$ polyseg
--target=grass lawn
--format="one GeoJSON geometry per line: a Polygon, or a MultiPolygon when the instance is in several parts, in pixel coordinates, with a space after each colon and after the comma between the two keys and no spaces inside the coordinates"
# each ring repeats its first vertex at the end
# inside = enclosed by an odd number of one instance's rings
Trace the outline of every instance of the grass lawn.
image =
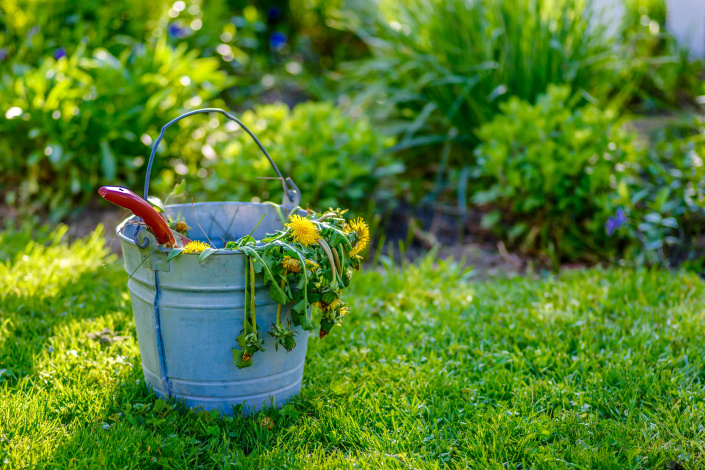
{"type": "Polygon", "coordinates": [[[41,244],[27,243],[29,230],[0,233],[0,467],[15,468],[457,468],[493,469],[566,468],[665,469],[673,460],[690,469],[705,468],[705,283],[695,276],[658,271],[596,270],[573,272],[544,280],[473,281],[453,264],[425,261],[419,265],[357,275],[349,292],[353,313],[325,339],[311,338],[301,395],[281,410],[267,410],[253,417],[220,418],[206,413],[183,413],[151,396],[143,381],[126,282],[119,261],[103,269],[103,240],[98,234],[68,246],[59,241],[60,233],[34,235],[41,244]],[[126,340],[102,343],[88,336],[106,328],[126,340]]]}

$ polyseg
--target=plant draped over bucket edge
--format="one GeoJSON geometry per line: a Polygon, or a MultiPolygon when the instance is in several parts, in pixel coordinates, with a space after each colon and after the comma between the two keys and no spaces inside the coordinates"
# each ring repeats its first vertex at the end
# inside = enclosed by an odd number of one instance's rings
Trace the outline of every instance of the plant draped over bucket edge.
{"type": "Polygon", "coordinates": [[[250,235],[228,242],[225,247],[219,250],[199,241],[190,242],[182,249],[173,249],[167,260],[184,253],[201,253],[199,259],[203,260],[217,251],[238,250],[246,255],[246,296],[243,329],[237,341],[241,349],[233,349],[234,360],[237,367],[242,368],[253,365],[252,356],[258,351],[263,351],[263,341],[255,310],[255,274],[263,273],[265,287],[269,283],[269,296],[278,303],[276,321],[268,333],[275,338],[275,347],[283,346],[289,352],[296,346],[295,332],[281,321],[282,304],[292,303],[291,320],[294,326],[300,326],[306,331],[315,327],[309,306],[314,306],[320,314],[320,338],[325,337],[330,331],[349,311],[347,304],[341,300],[342,289],[350,285],[353,271],[359,269],[362,258],[360,254],[369,242],[369,227],[360,217],[347,223],[343,216],[348,210],[332,209],[321,215],[311,211],[305,216],[291,215],[285,229],[269,235],[259,242],[250,235]]]}

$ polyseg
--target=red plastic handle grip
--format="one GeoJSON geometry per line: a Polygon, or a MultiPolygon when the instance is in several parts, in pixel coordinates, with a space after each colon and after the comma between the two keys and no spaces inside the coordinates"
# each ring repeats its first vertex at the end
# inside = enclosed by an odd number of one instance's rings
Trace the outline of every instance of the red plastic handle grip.
{"type": "Polygon", "coordinates": [[[155,236],[158,243],[174,247],[176,246],[176,241],[167,223],[150,204],[132,191],[124,187],[110,186],[104,186],[99,189],[100,196],[112,203],[132,211],[136,216],[141,217],[148,228],[155,236]]]}

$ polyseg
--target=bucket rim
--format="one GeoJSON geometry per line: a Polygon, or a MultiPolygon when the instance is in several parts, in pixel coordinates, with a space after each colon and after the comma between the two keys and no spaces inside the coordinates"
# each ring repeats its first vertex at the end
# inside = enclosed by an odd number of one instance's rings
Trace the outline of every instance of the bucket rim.
{"type": "MultiPolygon", "coordinates": [[[[199,206],[217,206],[228,205],[251,206],[263,206],[270,207],[274,205],[281,209],[287,209],[278,204],[267,202],[251,202],[229,201],[209,201],[205,202],[201,202],[174,204],[166,205],[164,209],[170,209],[191,208],[199,206]]],[[[139,249],[141,249],[135,242],[133,238],[128,236],[123,233],[123,229],[132,221],[136,221],[140,218],[134,214],[125,219],[116,226],[116,236],[123,242],[125,242],[139,249]]],[[[224,250],[218,249],[213,255],[245,255],[241,250],[224,250]]],[[[163,253],[169,253],[173,249],[161,246],[157,246],[157,250],[163,253]]],[[[183,253],[179,256],[190,255],[200,255],[200,253],[183,253]]]]}

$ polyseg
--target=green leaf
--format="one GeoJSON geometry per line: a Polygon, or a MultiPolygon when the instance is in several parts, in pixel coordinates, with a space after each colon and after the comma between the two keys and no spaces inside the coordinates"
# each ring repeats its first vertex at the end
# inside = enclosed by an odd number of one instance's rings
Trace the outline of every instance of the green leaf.
{"type": "Polygon", "coordinates": [[[207,248],[200,254],[199,259],[199,263],[201,262],[214,253],[218,251],[217,249],[211,248],[207,248]]]}
{"type": "Polygon", "coordinates": [[[248,246],[244,246],[240,248],[243,252],[249,256],[255,257],[262,265],[264,269],[265,284],[268,280],[272,283],[272,287],[270,289],[270,295],[273,299],[282,304],[287,302],[287,299],[282,302],[276,299],[287,298],[286,293],[280,288],[275,279],[269,268],[264,261],[257,252],[252,248],[248,246]]]}
{"type": "Polygon", "coordinates": [[[331,237],[329,241],[329,245],[332,249],[336,247],[342,243],[347,242],[349,246],[349,242],[347,239],[341,232],[335,230],[334,229],[331,237]]]}
{"type": "Polygon", "coordinates": [[[62,167],[65,162],[62,162],[63,153],[63,149],[61,145],[56,144],[52,144],[48,146],[52,151],[48,157],[53,167],[58,168],[62,167]]]}
{"type": "Polygon", "coordinates": [[[238,344],[243,350],[247,348],[248,347],[247,342],[247,336],[253,332],[253,328],[251,323],[249,321],[245,322],[245,329],[236,339],[236,340],[238,344]]]}
{"type": "Polygon", "coordinates": [[[165,212],[165,206],[162,200],[159,198],[155,196],[148,196],[148,201],[155,209],[156,211],[161,213],[165,212]]]}
{"type": "Polygon", "coordinates": [[[296,345],[295,339],[294,339],[293,335],[288,335],[290,336],[285,336],[283,340],[283,344],[282,344],[287,351],[290,352],[296,345]]]}
{"type": "Polygon", "coordinates": [[[679,225],[675,218],[671,217],[668,217],[661,220],[661,225],[668,227],[677,229],[679,225]]]}
{"type": "Polygon", "coordinates": [[[515,240],[521,235],[526,232],[527,228],[526,224],[522,222],[515,224],[508,232],[508,237],[510,241],[514,241],[515,240]]]}
{"type": "Polygon", "coordinates": [[[295,326],[301,326],[305,330],[312,330],[314,327],[312,321],[312,313],[308,303],[303,299],[296,304],[294,306],[291,311],[292,320],[294,321],[295,326]]]}
{"type": "Polygon", "coordinates": [[[240,369],[252,366],[253,362],[251,356],[248,361],[243,361],[243,350],[233,349],[233,357],[235,365],[240,369]]]}
{"type": "Polygon", "coordinates": [[[179,249],[172,249],[170,253],[168,255],[166,259],[166,262],[168,262],[178,256],[184,251],[182,248],[177,248],[179,249]]]}
{"type": "Polygon", "coordinates": [[[282,246],[286,248],[296,255],[304,269],[302,269],[302,273],[304,282],[303,286],[304,302],[304,310],[299,312],[303,315],[302,328],[305,330],[313,329],[312,318],[312,314],[308,308],[309,304],[308,297],[308,271],[306,267],[305,259],[302,255],[299,250],[297,250],[292,246],[282,241],[277,241],[275,244],[282,246]]]}
{"type": "Polygon", "coordinates": [[[500,222],[501,218],[501,213],[498,211],[492,211],[484,214],[481,220],[481,227],[484,229],[491,229],[496,226],[496,224],[500,222]]]}
{"type": "Polygon", "coordinates": [[[335,246],[340,243],[345,243],[343,244],[347,245],[348,250],[352,250],[352,246],[345,233],[335,227],[329,227],[334,231],[334,235],[331,238],[332,241],[334,239],[338,241],[335,246]],[[340,238],[338,237],[342,237],[342,241],[340,238]]]}
{"type": "Polygon", "coordinates": [[[656,224],[660,223],[662,218],[660,214],[655,212],[653,213],[647,214],[644,218],[645,221],[651,223],[656,223],[656,224]]]}
{"type": "Polygon", "coordinates": [[[681,242],[679,238],[671,236],[666,236],[664,239],[665,243],[669,244],[670,245],[677,245],[681,244],[681,242]]]}
{"type": "Polygon", "coordinates": [[[646,248],[651,250],[655,250],[661,248],[663,245],[663,241],[659,239],[650,241],[646,244],[646,248]]]}
{"type": "Polygon", "coordinates": [[[276,211],[283,227],[285,225],[286,221],[282,212],[280,205],[270,201],[265,201],[264,203],[269,205],[273,207],[276,211]]]}
{"type": "Polygon", "coordinates": [[[172,191],[172,194],[177,196],[182,194],[185,190],[186,186],[186,181],[185,179],[176,185],[172,191]]]}
{"type": "Polygon", "coordinates": [[[105,140],[100,140],[101,158],[101,165],[103,174],[107,181],[112,181],[115,179],[117,166],[115,157],[107,141],[105,140]]]}
{"type": "MultiPolygon", "coordinates": [[[[256,243],[256,239],[253,237],[249,235],[239,238],[238,239],[233,249],[237,249],[242,246],[247,244],[256,243]]],[[[228,242],[228,244],[229,244],[233,242],[228,242]]]]}
{"type": "Polygon", "coordinates": [[[267,213],[265,211],[257,223],[253,228],[251,232],[249,233],[248,237],[252,238],[252,236],[254,232],[260,224],[265,217],[266,217],[267,213]]]}
{"type": "Polygon", "coordinates": [[[168,407],[167,406],[166,402],[162,399],[157,399],[154,404],[153,407],[153,411],[155,412],[159,412],[164,409],[168,407]]]}
{"type": "Polygon", "coordinates": [[[281,304],[286,304],[289,300],[287,295],[276,282],[270,282],[270,292],[269,294],[271,299],[281,304]]]}

